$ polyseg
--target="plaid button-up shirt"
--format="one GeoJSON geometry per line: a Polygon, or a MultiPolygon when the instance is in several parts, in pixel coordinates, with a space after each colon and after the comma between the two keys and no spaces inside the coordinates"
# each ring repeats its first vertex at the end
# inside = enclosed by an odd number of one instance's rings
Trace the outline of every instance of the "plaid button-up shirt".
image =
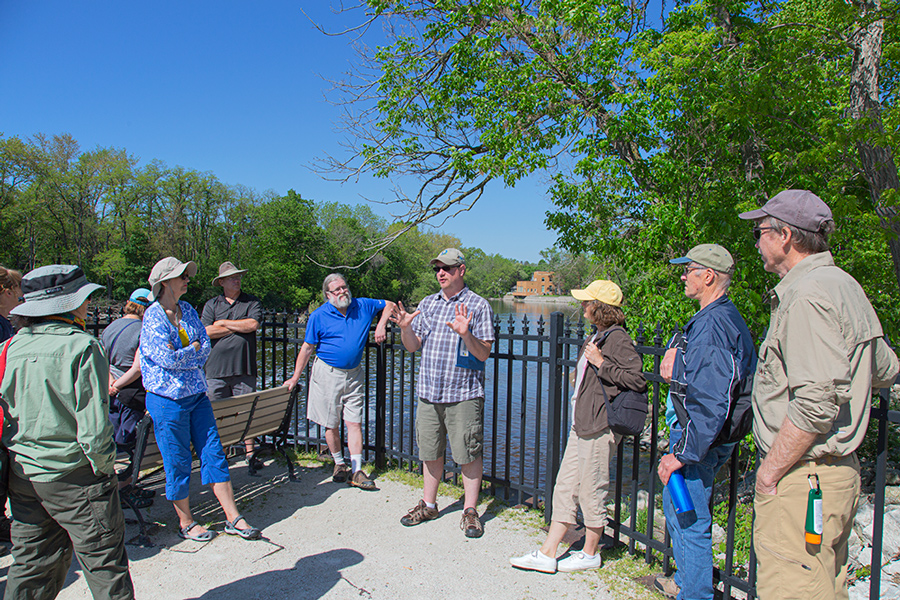
{"type": "Polygon", "coordinates": [[[446,324],[454,320],[456,307],[460,302],[466,306],[471,317],[469,329],[476,338],[485,341],[494,341],[493,314],[487,301],[465,287],[457,294],[446,300],[441,292],[424,298],[417,309],[421,311],[412,324],[414,334],[422,341],[422,352],[416,393],[421,399],[434,403],[454,403],[484,396],[484,371],[456,367],[458,348],[462,339],[446,324]]]}

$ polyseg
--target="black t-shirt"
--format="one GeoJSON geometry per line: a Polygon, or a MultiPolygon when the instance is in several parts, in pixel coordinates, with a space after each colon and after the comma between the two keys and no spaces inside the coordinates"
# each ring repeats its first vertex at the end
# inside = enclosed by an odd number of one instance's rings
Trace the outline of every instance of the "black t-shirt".
{"type": "MultiPolygon", "coordinates": [[[[241,375],[257,376],[256,343],[256,331],[247,334],[232,333],[220,338],[211,340],[212,349],[205,366],[205,370],[207,378],[220,378],[241,375]]],[[[204,306],[201,319],[204,326],[212,325],[216,320],[231,320],[254,319],[258,322],[262,323],[262,307],[258,298],[242,292],[234,303],[229,303],[223,294],[209,300],[204,306]]]]}
{"type": "Polygon", "coordinates": [[[0,343],[3,343],[14,335],[14,330],[9,320],[1,315],[0,316],[0,343]]]}

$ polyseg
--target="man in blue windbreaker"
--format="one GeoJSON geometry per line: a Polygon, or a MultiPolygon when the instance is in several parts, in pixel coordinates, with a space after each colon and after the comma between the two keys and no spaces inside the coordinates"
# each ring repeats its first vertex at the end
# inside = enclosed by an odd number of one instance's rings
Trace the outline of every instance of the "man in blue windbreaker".
{"type": "Polygon", "coordinates": [[[681,279],[685,284],[685,295],[699,302],[700,309],[673,339],[661,365],[661,375],[670,385],[666,416],[670,431],[670,453],[662,457],[658,469],[659,478],[667,485],[672,472],[680,469],[695,510],[677,515],[668,488],[663,493],[663,505],[677,569],[674,579],[658,578],[655,586],[667,596],[681,600],[713,599],[713,573],[709,501],[715,475],[731,454],[735,442],[722,443],[723,426],[728,429],[729,412],[742,394],[747,392],[755,370],[757,358],[751,335],[742,317],[727,295],[734,270],[734,259],[724,247],[714,244],[702,244],[691,249],[686,256],[671,260],[672,264],[685,265],[681,279]]]}

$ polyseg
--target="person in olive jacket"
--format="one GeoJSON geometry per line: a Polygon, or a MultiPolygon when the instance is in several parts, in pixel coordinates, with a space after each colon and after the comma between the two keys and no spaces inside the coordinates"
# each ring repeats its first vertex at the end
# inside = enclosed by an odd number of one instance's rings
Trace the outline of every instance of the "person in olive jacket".
{"type": "Polygon", "coordinates": [[[642,392],[647,389],[642,370],[642,361],[630,336],[622,326],[625,320],[621,307],[623,296],[618,285],[608,280],[596,280],[583,290],[572,290],[572,297],[581,301],[585,318],[597,327],[597,332],[587,338],[579,353],[572,404],[573,424],[554,486],[551,523],[546,540],[541,548],[523,556],[509,559],[512,566],[522,569],[553,573],[557,571],[570,572],[600,568],[602,561],[598,549],[606,521],[606,501],[609,485],[609,461],[621,437],[609,428],[604,393],[611,399],[626,389],[642,392]],[[578,506],[583,514],[585,533],[584,549],[557,562],[557,550],[570,525],[575,525],[578,506]]]}

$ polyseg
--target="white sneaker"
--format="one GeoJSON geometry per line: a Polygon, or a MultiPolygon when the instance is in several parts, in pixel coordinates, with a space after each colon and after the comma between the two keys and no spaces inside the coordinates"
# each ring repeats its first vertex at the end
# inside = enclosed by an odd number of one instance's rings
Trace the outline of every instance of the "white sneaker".
{"type": "Polygon", "coordinates": [[[575,572],[579,571],[599,568],[602,564],[602,557],[598,551],[594,556],[589,556],[580,551],[571,555],[564,559],[558,562],[558,570],[561,572],[575,572]]]}
{"type": "Polygon", "coordinates": [[[552,574],[557,571],[557,560],[545,555],[538,550],[534,551],[521,557],[514,557],[509,559],[510,564],[514,567],[521,569],[538,571],[552,574]]]}

